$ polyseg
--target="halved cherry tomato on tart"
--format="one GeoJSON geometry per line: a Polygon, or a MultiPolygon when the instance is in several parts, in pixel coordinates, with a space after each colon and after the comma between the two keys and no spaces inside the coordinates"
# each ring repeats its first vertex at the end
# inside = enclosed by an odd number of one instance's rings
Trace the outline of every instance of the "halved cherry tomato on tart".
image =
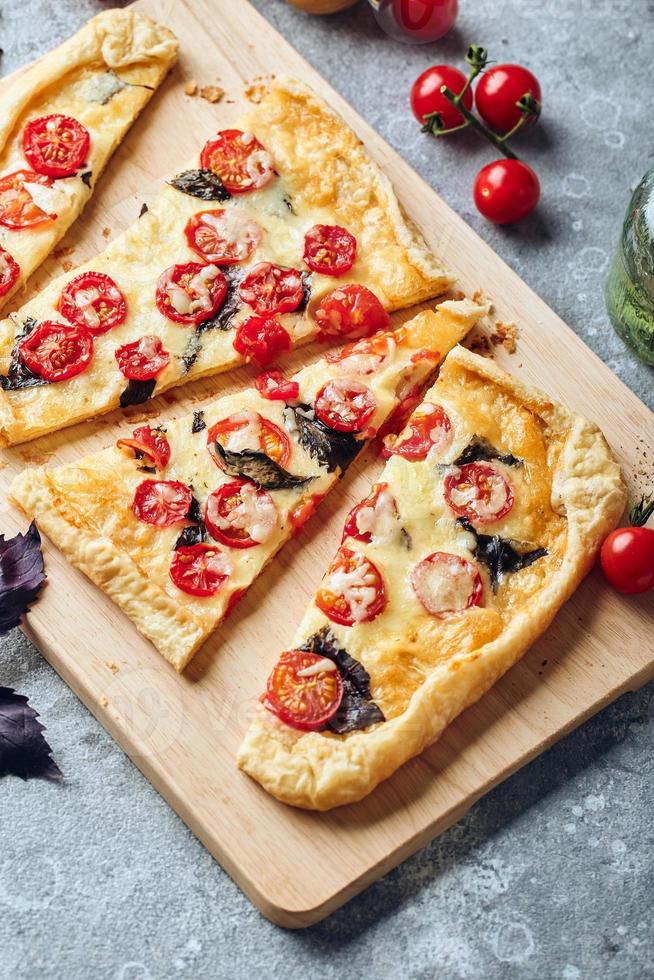
{"type": "Polygon", "coordinates": [[[166,434],[162,430],[145,425],[134,429],[132,439],[123,438],[119,439],[116,444],[118,448],[125,448],[147,457],[157,469],[161,470],[165,468],[170,460],[171,450],[166,434]]]}
{"type": "Polygon", "coordinates": [[[133,498],[132,509],[136,517],[143,522],[158,527],[168,527],[185,521],[192,503],[192,493],[187,485],[178,481],[143,480],[137,487],[133,498]]]}
{"type": "Polygon", "coordinates": [[[245,261],[259,244],[263,234],[263,230],[257,221],[242,212],[240,208],[203,210],[190,218],[185,228],[185,234],[189,247],[207,262],[222,266],[230,265],[245,261]]]}
{"type": "Polygon", "coordinates": [[[461,556],[442,552],[434,552],[413,567],[410,572],[409,579],[415,594],[425,609],[430,615],[439,617],[458,612],[479,604],[483,594],[483,584],[478,570],[474,564],[461,556]]]}
{"type": "Polygon", "coordinates": [[[85,162],[91,140],[88,130],[74,118],[58,114],[53,114],[31,120],[24,129],[22,140],[22,149],[26,160],[37,173],[53,178],[61,178],[73,175],[85,162]]]}
{"type": "Polygon", "coordinates": [[[127,315],[127,301],[112,278],[105,274],[90,271],[80,274],[68,282],[61,294],[58,306],[59,311],[68,321],[87,328],[95,335],[102,334],[124,322],[127,315]]]}
{"type": "Polygon", "coordinates": [[[209,428],[207,435],[207,444],[209,452],[218,466],[223,467],[220,458],[216,452],[214,444],[217,440],[223,448],[237,452],[249,450],[263,453],[284,468],[291,458],[291,443],[286,433],[274,423],[255,412],[247,411],[233,414],[219,421],[209,428]]]}
{"type": "Polygon", "coordinates": [[[433,449],[438,454],[448,447],[452,438],[452,426],[449,418],[440,405],[425,405],[425,412],[412,419],[409,425],[409,433],[402,437],[389,448],[388,455],[399,455],[411,461],[424,460],[433,449]]]}
{"type": "Polygon", "coordinates": [[[376,400],[372,391],[366,386],[359,382],[346,379],[335,379],[326,383],[317,394],[315,401],[315,414],[327,426],[341,432],[362,432],[374,414],[376,407],[376,400]]]}
{"type": "Polygon", "coordinates": [[[93,338],[90,332],[82,327],[65,325],[56,321],[43,321],[28,334],[18,345],[19,356],[27,368],[35,374],[51,382],[57,382],[71,378],[83,372],[90,364],[93,354],[93,338]]]}
{"type": "Polygon", "coordinates": [[[399,400],[394,410],[381,425],[378,434],[381,440],[381,455],[388,460],[393,453],[393,448],[397,440],[397,434],[405,428],[410,417],[422,400],[424,385],[410,382],[410,378],[405,380],[398,389],[397,396],[399,400]]]}
{"type": "Polygon", "coordinates": [[[344,687],[340,673],[335,663],[314,653],[297,650],[283,652],[268,679],[265,695],[261,699],[265,707],[285,723],[300,730],[315,730],[324,726],[337,711],[342,701],[344,687]]]}
{"type": "Polygon", "coordinates": [[[296,269],[283,267],[269,262],[260,262],[252,268],[241,284],[239,290],[241,300],[251,306],[256,313],[261,315],[292,312],[300,306],[304,298],[304,285],[301,275],[296,269]]]}
{"type": "Polygon", "coordinates": [[[356,255],[356,239],[351,233],[341,226],[316,224],[305,233],[304,261],[308,268],[314,272],[325,275],[334,276],[342,276],[351,269],[355,261],[356,255]]]}
{"type": "Polygon", "coordinates": [[[494,464],[475,462],[458,467],[444,478],[444,492],[446,501],[455,514],[466,518],[474,523],[489,524],[499,520],[511,511],[514,501],[514,494],[510,483],[494,464]]]}
{"type": "Polygon", "coordinates": [[[20,273],[20,266],[9,252],[0,247],[0,297],[5,295],[11,290],[18,280],[20,273]]]}
{"type": "Polygon", "coordinates": [[[374,484],[369,495],[353,507],[346,518],[342,538],[342,542],[351,537],[369,544],[376,537],[382,536],[397,527],[398,512],[396,502],[386,482],[374,484]]]}
{"type": "Polygon", "coordinates": [[[141,381],[150,380],[158,376],[170,362],[170,353],[164,349],[161,339],[155,335],[145,335],[136,341],[125,344],[115,350],[114,354],[120,370],[127,379],[141,381]]]}
{"type": "Polygon", "coordinates": [[[334,290],[323,297],[315,311],[315,318],[320,330],[320,339],[335,337],[353,340],[364,337],[388,328],[390,321],[388,314],[377,297],[367,287],[357,284],[349,284],[334,290]]]}
{"type": "Polygon", "coordinates": [[[32,184],[37,184],[48,187],[52,187],[52,179],[32,171],[24,170],[19,170],[4,176],[0,178],[0,224],[12,229],[18,229],[34,227],[56,219],[57,214],[46,212],[35,203],[27,185],[32,184]]]}
{"type": "Polygon", "coordinates": [[[222,485],[208,497],[205,510],[205,522],[207,529],[213,538],[230,547],[241,549],[251,548],[269,539],[278,525],[279,517],[277,509],[271,495],[247,480],[237,480],[222,485]]]}
{"type": "Polygon", "coordinates": [[[210,597],[217,593],[224,585],[231,573],[232,567],[229,557],[216,546],[205,544],[196,544],[180,547],[174,552],[169,571],[170,576],[175,585],[183,592],[198,597],[210,597]]]}
{"type": "Polygon", "coordinates": [[[340,365],[341,370],[347,373],[362,375],[372,374],[380,370],[393,355],[396,349],[396,338],[392,332],[383,332],[346,345],[339,350],[329,351],[325,354],[325,359],[328,363],[340,365]]]}
{"type": "Polygon", "coordinates": [[[266,315],[250,317],[238,326],[233,342],[234,349],[248,362],[253,362],[260,367],[265,367],[273,363],[281,352],[291,350],[292,342],[290,334],[274,316],[266,315]]]}
{"type": "Polygon", "coordinates": [[[355,623],[372,621],[382,612],[386,604],[386,598],[382,576],[374,563],[362,554],[341,546],[328,569],[316,597],[316,605],[332,621],[345,626],[351,626],[355,623]]]}
{"type": "Polygon", "coordinates": [[[324,494],[316,493],[296,504],[289,513],[289,520],[294,529],[294,533],[298,533],[315,512],[317,507],[324,497],[324,494]]]}
{"type": "Polygon", "coordinates": [[[297,400],[299,395],[299,385],[296,381],[285,378],[283,374],[278,370],[272,370],[260,374],[255,380],[255,386],[259,393],[265,398],[269,400],[278,400],[288,402],[297,400]]]}
{"type": "Polygon", "coordinates": [[[216,265],[190,262],[169,267],[159,277],[156,292],[156,306],[163,315],[174,322],[193,325],[205,321],[216,313],[223,304],[227,291],[227,283],[225,277],[216,265]]]}
{"type": "Polygon", "coordinates": [[[272,156],[256,138],[253,134],[233,129],[220,131],[214,139],[208,141],[203,148],[200,158],[201,167],[212,170],[222,181],[227,191],[234,194],[257,190],[269,183],[275,173],[272,156]]]}

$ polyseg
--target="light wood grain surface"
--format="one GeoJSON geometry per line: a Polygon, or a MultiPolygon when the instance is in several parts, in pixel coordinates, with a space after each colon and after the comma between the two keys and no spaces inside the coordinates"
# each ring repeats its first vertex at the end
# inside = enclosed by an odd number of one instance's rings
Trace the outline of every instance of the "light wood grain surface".
{"type": "MultiPolygon", "coordinates": [[[[461,716],[432,748],[406,766],[364,802],[324,815],[293,811],[269,797],[234,766],[235,752],[276,654],[288,644],[303,609],[337,544],[344,514],[376,474],[379,464],[368,455],[345,478],[300,539],[289,544],[236,610],[224,628],[207,643],[183,678],[177,677],[111,602],[45,542],[48,586],[28,617],[28,633],[50,662],[265,915],[285,926],[305,926],[320,919],[458,819],[481,795],[609,701],[654,676],[651,596],[625,600],[609,590],[595,571],[538,644],[481,702],[461,716]]],[[[601,424],[635,493],[644,453],[654,446],[654,416],[441,199],[390,149],[245,0],[220,1],[220,18],[213,0],[141,0],[136,6],[171,27],[181,39],[180,63],[118,151],[92,202],[64,243],[73,253],[52,258],[33,279],[31,290],[43,285],[69,261],[82,262],[137,218],[141,203],[155,195],[163,177],[181,167],[211,133],[230,124],[246,103],[243,89],[273,73],[292,73],[310,83],[351,123],[395,182],[404,205],[470,293],[482,286],[495,305],[497,318],[520,326],[518,349],[512,356],[497,348],[497,360],[504,366],[601,424]],[[192,79],[205,86],[218,81],[227,94],[219,105],[184,96],[184,83],[192,79]]],[[[0,479],[5,492],[14,474],[28,463],[58,463],[110,444],[137,420],[161,410],[166,418],[243,384],[252,375],[245,371],[196,383],[122,416],[119,412],[3,453],[0,479]]],[[[5,505],[1,530],[24,529],[25,519],[5,505]]],[[[312,355],[306,350],[288,360],[290,366],[312,355]]]]}

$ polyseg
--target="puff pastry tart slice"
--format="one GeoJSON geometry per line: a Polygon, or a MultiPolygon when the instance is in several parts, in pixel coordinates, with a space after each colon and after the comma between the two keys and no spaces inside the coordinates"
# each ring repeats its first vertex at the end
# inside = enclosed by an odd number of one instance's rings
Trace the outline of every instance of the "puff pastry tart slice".
{"type": "Polygon", "coordinates": [[[440,294],[452,284],[452,278],[430,254],[423,239],[403,214],[388,180],[371,160],[357,137],[324,102],[296,81],[277,79],[267,97],[236,128],[222,130],[207,141],[189,167],[175,176],[152,207],[133,226],[90,262],[51,283],[45,291],[0,325],[0,442],[17,443],[121,406],[142,402],[168,388],[251,360],[265,368],[282,352],[321,333],[326,339],[355,340],[387,327],[388,312],[440,294]]]}
{"type": "Polygon", "coordinates": [[[200,644],[212,632],[286,540],[302,526],[365,443],[399,407],[415,398],[416,387],[427,381],[446,352],[470,329],[484,308],[466,300],[445,302],[433,312],[422,313],[398,332],[385,332],[333,352],[288,380],[270,371],[258,378],[256,386],[211,402],[203,411],[158,426],[146,425],[125,434],[115,447],[57,469],[28,469],[13,483],[12,497],[73,562],[118,603],[177,670],[182,670],[200,644]]]}
{"type": "Polygon", "coordinates": [[[46,257],[81,212],[109,158],[177,58],[178,41],[170,31],[138,13],[127,10],[109,10],[96,16],[62,45],[16,76],[0,95],[0,306],[8,301],[46,257]]]}
{"type": "Polygon", "coordinates": [[[238,757],[239,766],[279,800],[301,807],[322,810],[360,800],[406,761],[427,747],[462,710],[480,698],[541,634],[593,564],[601,540],[616,525],[627,499],[619,468],[598,428],[508,375],[491,362],[458,347],[448,357],[436,382],[390,449],[390,457],[377,483],[348,516],[339,548],[289,650],[282,654],[272,673],[238,757]]]}

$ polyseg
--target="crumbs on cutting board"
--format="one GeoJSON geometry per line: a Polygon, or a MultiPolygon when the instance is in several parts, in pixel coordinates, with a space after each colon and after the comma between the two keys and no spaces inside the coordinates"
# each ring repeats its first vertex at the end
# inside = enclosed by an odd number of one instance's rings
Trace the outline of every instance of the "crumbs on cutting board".
{"type": "Polygon", "coordinates": [[[74,246],[63,246],[56,248],[53,252],[53,257],[58,258],[69,256],[74,250],[74,246]]]}
{"type": "Polygon", "coordinates": [[[517,326],[510,322],[505,322],[497,321],[494,325],[494,331],[490,336],[490,340],[495,346],[502,345],[510,354],[515,353],[517,346],[517,341],[519,334],[517,326]]]}
{"type": "Polygon", "coordinates": [[[68,272],[70,271],[74,268],[74,264],[72,261],[68,260],[64,260],[62,263],[62,268],[64,272],[68,272]]]}
{"type": "Polygon", "coordinates": [[[260,104],[267,93],[270,83],[275,78],[275,74],[263,75],[255,76],[250,83],[247,84],[244,90],[245,97],[253,104],[260,104]]]}
{"type": "Polygon", "coordinates": [[[106,660],[105,665],[114,675],[118,672],[119,668],[115,662],[111,661],[107,661],[106,660]]]}
{"type": "Polygon", "coordinates": [[[106,238],[110,237],[111,233],[111,229],[108,227],[104,227],[102,230],[102,236],[106,238]]]}
{"type": "Polygon", "coordinates": [[[225,90],[217,81],[211,84],[200,86],[196,80],[190,79],[184,85],[184,92],[187,96],[192,97],[198,96],[212,104],[220,102],[225,96],[225,90]]]}

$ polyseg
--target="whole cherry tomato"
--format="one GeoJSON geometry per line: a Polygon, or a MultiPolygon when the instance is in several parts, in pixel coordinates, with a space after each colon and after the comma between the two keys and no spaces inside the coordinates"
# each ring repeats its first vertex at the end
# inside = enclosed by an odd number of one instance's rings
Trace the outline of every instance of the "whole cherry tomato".
{"type": "MultiPolygon", "coordinates": [[[[540,103],[541,93],[539,82],[529,70],[519,65],[511,64],[495,65],[483,73],[476,87],[475,98],[477,109],[487,124],[496,131],[503,134],[511,130],[520,120],[522,113],[516,103],[527,93],[540,103]]],[[[532,116],[525,125],[531,125],[536,120],[536,116],[532,116]]]]}
{"type": "Polygon", "coordinates": [[[625,594],[635,594],[644,592],[654,588],[654,529],[642,527],[625,527],[613,531],[604,541],[601,551],[601,563],[604,574],[614,588],[625,594]]]}
{"type": "Polygon", "coordinates": [[[487,165],[480,170],[474,184],[474,199],[476,207],[485,218],[497,224],[510,224],[518,221],[530,214],[537,205],[540,195],[540,184],[534,171],[522,161],[502,158],[487,165]]]}
{"type": "MultiPolygon", "coordinates": [[[[410,100],[412,110],[417,121],[422,124],[428,122],[425,117],[437,112],[440,116],[444,128],[449,129],[461,125],[464,121],[462,114],[453,106],[441,91],[442,86],[447,86],[456,96],[461,92],[467,80],[466,75],[457,68],[445,65],[435,65],[425,70],[416,80],[412,86],[410,100]]],[[[468,88],[463,99],[463,104],[469,111],[473,104],[473,90],[468,88]]]]}
{"type": "Polygon", "coordinates": [[[458,11],[458,0],[382,0],[378,4],[374,4],[377,10],[377,17],[381,26],[393,37],[402,41],[414,43],[427,43],[437,40],[446,34],[454,25],[458,11]]]}

